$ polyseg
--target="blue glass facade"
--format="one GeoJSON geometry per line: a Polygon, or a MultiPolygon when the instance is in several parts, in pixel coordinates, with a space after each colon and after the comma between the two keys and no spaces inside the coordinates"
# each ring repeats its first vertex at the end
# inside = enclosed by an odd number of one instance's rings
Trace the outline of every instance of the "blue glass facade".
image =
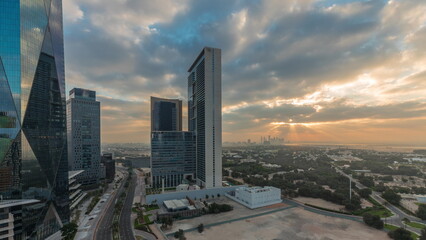
{"type": "Polygon", "coordinates": [[[192,132],[174,131],[168,131],[160,132],[151,132],[151,168],[152,172],[153,188],[162,188],[162,179],[164,179],[164,187],[174,187],[182,183],[185,178],[189,178],[194,179],[195,165],[195,137],[192,132]]]}
{"type": "Polygon", "coordinates": [[[40,201],[36,204],[30,205],[18,209],[15,215],[18,220],[14,230],[16,239],[43,239],[58,231],[61,225],[69,221],[68,177],[67,154],[65,92],[62,15],[62,0],[1,0],[0,5],[0,194],[6,199],[36,199],[40,201]]]}

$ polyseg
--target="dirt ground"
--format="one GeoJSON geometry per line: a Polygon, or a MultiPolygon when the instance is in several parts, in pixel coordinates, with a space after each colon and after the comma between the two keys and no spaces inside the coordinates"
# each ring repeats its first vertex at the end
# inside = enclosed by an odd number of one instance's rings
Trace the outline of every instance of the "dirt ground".
{"type": "Polygon", "coordinates": [[[302,197],[299,197],[292,199],[302,203],[306,203],[312,205],[329,209],[333,210],[342,211],[346,211],[344,206],[343,205],[339,205],[334,203],[317,198],[302,197]]]}
{"type": "Polygon", "coordinates": [[[298,208],[294,208],[282,211],[244,220],[207,228],[201,234],[196,231],[185,233],[187,240],[208,240],[212,239],[229,240],[239,239],[250,240],[286,239],[295,240],[343,240],[365,240],[372,239],[376,240],[389,239],[386,233],[366,226],[364,224],[348,220],[320,215],[298,208]]]}

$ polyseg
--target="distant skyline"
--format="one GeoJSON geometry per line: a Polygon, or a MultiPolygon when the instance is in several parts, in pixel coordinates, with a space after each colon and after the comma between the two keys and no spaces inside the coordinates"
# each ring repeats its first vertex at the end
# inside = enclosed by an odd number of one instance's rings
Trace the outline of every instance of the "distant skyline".
{"type": "MultiPolygon", "coordinates": [[[[142,0],[63,0],[67,91],[76,86],[97,91],[102,110],[102,142],[149,142],[150,124],[150,96],[181,99],[186,103],[187,89],[187,70],[203,46],[222,48],[223,142],[259,141],[260,137],[270,135],[294,142],[311,142],[416,145],[426,146],[426,5],[423,0],[397,1],[334,1],[326,0],[280,1],[253,1],[161,0],[156,1],[142,0]]],[[[184,114],[183,128],[187,130],[187,120],[184,114]]],[[[183,113],[187,112],[185,103],[183,113]]]]}

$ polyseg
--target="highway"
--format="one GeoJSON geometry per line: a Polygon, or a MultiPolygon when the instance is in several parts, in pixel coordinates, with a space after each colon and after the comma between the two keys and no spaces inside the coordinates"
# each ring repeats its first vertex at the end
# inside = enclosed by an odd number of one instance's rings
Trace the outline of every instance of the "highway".
{"type": "MultiPolygon", "coordinates": [[[[109,201],[107,206],[104,210],[102,214],[101,219],[99,222],[98,226],[95,228],[93,236],[94,236],[93,240],[112,240],[112,226],[114,214],[114,207],[117,200],[119,196],[120,196],[124,189],[124,184],[127,178],[127,174],[126,177],[124,177],[120,183],[120,185],[119,189],[115,192],[113,197],[109,201]]],[[[124,170],[122,170],[122,172],[127,172],[124,170]]]]}
{"type": "Polygon", "coordinates": [[[126,197],[121,213],[120,218],[120,222],[119,226],[120,232],[120,239],[123,240],[135,240],[131,219],[131,214],[133,203],[133,198],[134,200],[136,182],[137,178],[136,174],[132,174],[132,176],[126,197]]]}

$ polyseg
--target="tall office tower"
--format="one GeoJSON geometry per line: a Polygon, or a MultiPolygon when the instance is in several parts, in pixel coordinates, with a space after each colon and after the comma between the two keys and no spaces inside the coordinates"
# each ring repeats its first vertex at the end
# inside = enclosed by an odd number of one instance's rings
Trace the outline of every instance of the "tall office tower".
{"type": "Polygon", "coordinates": [[[178,99],[171,99],[157,98],[151,96],[151,131],[182,131],[182,101],[178,99]]]}
{"type": "Polygon", "coordinates": [[[201,52],[189,69],[188,86],[188,123],[189,131],[193,131],[196,136],[196,176],[198,184],[207,188],[222,187],[222,140],[221,87],[221,50],[216,48],[205,47],[201,52]]]}
{"type": "Polygon", "coordinates": [[[182,132],[182,101],[177,99],[167,99],[151,97],[151,167],[153,188],[161,188],[164,180],[164,187],[174,187],[182,183],[184,179],[194,180],[195,166],[195,140],[192,132],[182,132]]]}
{"type": "Polygon", "coordinates": [[[106,170],[105,176],[107,181],[109,182],[113,182],[115,177],[115,161],[113,158],[113,154],[111,153],[104,153],[101,158],[101,162],[105,167],[105,172],[106,170]]]}
{"type": "Polygon", "coordinates": [[[3,199],[16,200],[38,200],[37,204],[13,206],[12,214],[20,219],[14,226],[15,239],[43,239],[57,232],[62,224],[69,221],[69,210],[66,123],[65,86],[63,37],[62,20],[62,0],[0,0],[0,194],[3,199]]]}
{"type": "Polygon", "coordinates": [[[84,172],[77,177],[78,180],[81,184],[86,185],[98,184],[100,177],[100,160],[101,156],[100,147],[100,103],[96,99],[96,92],[94,91],[79,88],[75,88],[70,91],[70,97],[67,101],[67,116],[68,148],[68,157],[69,169],[73,171],[84,170],[84,172]]]}

